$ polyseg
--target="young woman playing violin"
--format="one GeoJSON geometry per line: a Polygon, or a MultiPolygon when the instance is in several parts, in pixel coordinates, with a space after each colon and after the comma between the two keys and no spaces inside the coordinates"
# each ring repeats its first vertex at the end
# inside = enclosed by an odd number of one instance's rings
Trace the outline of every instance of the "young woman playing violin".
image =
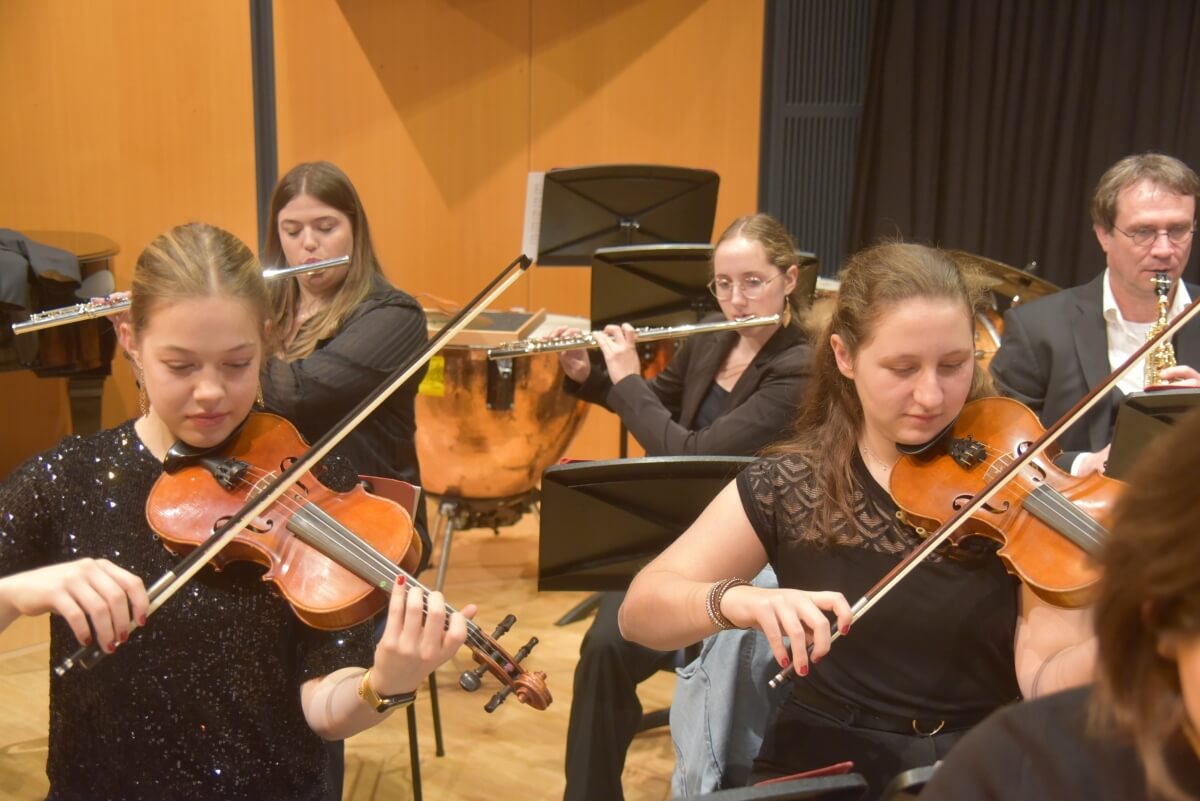
{"type": "Polygon", "coordinates": [[[1048,607],[1010,577],[991,547],[971,538],[926,560],[850,632],[851,610],[845,598],[858,598],[921,542],[918,533],[898,519],[887,489],[892,468],[900,457],[897,445],[930,442],[957,417],[967,399],[982,394],[986,378],[975,370],[972,318],[981,297],[970,277],[940,251],[916,245],[885,244],[854,255],[844,271],[833,317],[816,346],[814,376],[792,439],[749,467],[719,494],[692,527],[635,578],[621,611],[621,629],[627,638],[654,648],[677,648],[726,627],[754,627],[765,634],[781,667],[794,661],[799,676],[765,739],[755,766],[755,780],[810,770],[851,759],[877,795],[897,772],[936,762],[968,728],[1005,703],[1088,680],[1093,660],[1085,613],[1048,607]],[[770,562],[783,589],[763,589],[743,583],[770,562]],[[829,613],[847,637],[831,649],[829,613]]]}
{"type": "MultiPolygon", "coordinates": [[[[430,593],[423,613],[423,592],[396,585],[383,638],[374,646],[370,623],[331,633],[305,627],[254,565],[232,562],[219,572],[206,567],[148,621],[147,585],[179,562],[160,543],[146,521],[146,502],[172,444],[209,447],[225,441],[252,410],[266,341],[269,307],[258,261],[244,244],[222,229],[191,223],[162,234],[145,249],[135,267],[130,318],[120,333],[140,376],[144,415],[91,437],[73,437],[21,466],[0,488],[0,630],[20,615],[51,614],[51,657],[55,665],[93,639],[111,655],[89,670],[51,676],[50,745],[47,769],[51,798],[124,798],[320,799],[329,796],[328,759],[322,741],[345,738],[385,720],[375,700],[410,694],[431,670],[449,658],[467,638],[464,614],[449,616],[439,593],[430,593]]],[[[328,482],[352,486],[357,476],[334,458],[321,477],[328,482]]]]}

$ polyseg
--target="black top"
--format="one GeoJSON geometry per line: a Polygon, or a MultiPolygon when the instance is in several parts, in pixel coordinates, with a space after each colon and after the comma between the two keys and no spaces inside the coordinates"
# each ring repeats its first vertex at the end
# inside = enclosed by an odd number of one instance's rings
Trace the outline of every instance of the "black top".
{"type": "Polygon", "coordinates": [[[797,326],[781,326],[755,356],[730,391],[721,400],[715,418],[705,426],[697,419],[722,361],[735,345],[739,335],[735,330],[694,335],[688,338],[665,369],[648,382],[638,375],[630,375],[614,385],[602,365],[595,366],[583,385],[565,378],[565,391],[613,410],[650,456],[705,455],[752,455],[772,442],[785,436],[799,404],[810,370],[811,352],[797,326]]]}
{"type": "MultiPolygon", "coordinates": [[[[1148,799],[1142,767],[1132,742],[1116,732],[1089,731],[1088,710],[1092,695],[1091,687],[1082,687],[1005,708],[974,729],[953,750],[921,793],[921,801],[1060,801],[1064,799],[1087,799],[1091,801],[1136,801],[1148,799]]],[[[1169,743],[1165,754],[1171,775],[1192,798],[1200,797],[1200,760],[1182,735],[1169,743]]]]}
{"type": "MultiPolygon", "coordinates": [[[[872,712],[902,718],[979,718],[1020,696],[1014,669],[1014,638],[1019,605],[1019,584],[1005,570],[990,544],[975,537],[964,541],[973,550],[955,549],[953,559],[939,552],[927,559],[856,623],[849,636],[837,640],[827,657],[814,666],[804,684],[835,700],[872,712]]],[[[813,512],[824,496],[814,465],[797,454],[764,458],[749,466],[736,478],[741,502],[773,565],[781,587],[841,591],[851,605],[921,542],[915,531],[897,520],[895,504],[856,455],[853,470],[860,489],[851,500],[854,521],[837,516],[831,545],[812,526],[813,512]]]]}
{"type": "MultiPolygon", "coordinates": [[[[76,668],[61,677],[50,675],[50,743],[47,767],[51,799],[318,799],[328,797],[327,751],[304,717],[299,698],[301,683],[347,666],[372,664],[373,648],[370,623],[335,632],[321,632],[303,625],[272,585],[261,581],[262,567],[234,562],[219,573],[207,566],[157,611],[143,628],[91,670],[76,668]]],[[[0,573],[5,575],[83,557],[104,558],[140,576],[148,587],[179,561],[164,548],[146,522],[143,506],[162,466],[141,443],[131,422],[85,438],[73,437],[21,466],[0,487],[0,573]]],[[[54,666],[78,649],[77,640],[61,617],[52,615],[50,653],[54,666]]],[[[321,475],[344,489],[353,483],[354,475],[335,461],[321,475]]]]}
{"type": "MultiPolygon", "coordinates": [[[[266,408],[290,420],[311,445],[429,342],[425,313],[415,299],[378,277],[369,296],[351,312],[334,335],[318,342],[315,350],[305,358],[289,362],[272,358],[265,366],[261,379],[266,408]]],[[[349,459],[359,474],[397,479],[419,486],[421,482],[415,439],[415,394],[425,371],[424,367],[340,443],[332,453],[349,459]]],[[[430,542],[426,529],[424,504],[418,504],[415,523],[425,545],[421,568],[429,560],[430,542]]]]}
{"type": "MultiPolygon", "coordinates": [[[[351,312],[334,335],[318,342],[316,349],[306,358],[288,362],[278,359],[269,360],[263,372],[262,385],[266,408],[291,420],[310,443],[318,439],[428,342],[426,318],[417,300],[379,279],[366,299],[351,312]]],[[[415,444],[415,397],[424,369],[399,389],[333,451],[349,459],[360,474],[395,478],[419,485],[420,479],[415,444]]]]}

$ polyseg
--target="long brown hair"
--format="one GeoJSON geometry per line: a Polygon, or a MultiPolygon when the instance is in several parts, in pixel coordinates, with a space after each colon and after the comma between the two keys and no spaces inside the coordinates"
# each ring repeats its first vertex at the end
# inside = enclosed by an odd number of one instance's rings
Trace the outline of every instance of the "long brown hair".
{"type": "MultiPolygon", "coordinates": [[[[962,305],[963,313],[972,319],[976,310],[983,308],[986,294],[979,276],[969,266],[960,266],[942,251],[917,244],[884,243],[851,255],[840,275],[840,286],[832,315],[815,342],[813,371],[791,438],[769,449],[767,453],[797,453],[820,462],[825,499],[813,518],[816,530],[832,534],[836,512],[849,520],[853,518],[850,501],[855,490],[851,467],[864,420],[863,410],[853,381],[841,375],[831,343],[832,334],[840,335],[852,358],[871,340],[875,324],[891,307],[915,299],[945,299],[962,305]]],[[[986,373],[975,366],[970,398],[978,397],[992,390],[986,373]]]]}
{"type": "Polygon", "coordinates": [[[1120,732],[1132,738],[1144,769],[1150,798],[1189,799],[1170,776],[1163,754],[1166,743],[1180,734],[1187,716],[1181,692],[1178,663],[1159,651],[1164,642],[1180,636],[1200,636],[1200,538],[1195,533],[1200,504],[1195,493],[1195,481],[1200,472],[1200,411],[1195,411],[1149,445],[1128,477],[1129,485],[1118,502],[1102,556],[1103,576],[1098,587],[1094,618],[1098,642],[1098,683],[1093,698],[1091,722],[1096,729],[1120,732]]]}
{"type": "Polygon", "coordinates": [[[174,228],[160,235],[148,244],[137,260],[133,274],[130,319],[134,335],[139,336],[144,332],[155,309],[161,305],[180,300],[223,294],[247,302],[263,325],[269,320],[271,308],[260,265],[250,248],[228,231],[203,223],[188,223],[174,228]]]}
{"type": "MultiPolygon", "coordinates": [[[[335,165],[325,160],[298,164],[282,177],[273,192],[270,205],[270,224],[263,252],[263,261],[270,266],[283,266],[284,258],[277,221],[281,210],[297,196],[307,195],[339,211],[349,219],[353,235],[350,265],[344,282],[330,304],[304,323],[284,351],[284,359],[290,361],[306,357],[312,353],[319,341],[333,335],[347,317],[369,294],[375,281],[383,275],[372,245],[366,212],[350,179],[335,165]]],[[[271,282],[269,289],[274,312],[273,328],[281,334],[291,331],[295,323],[298,282],[293,279],[271,282]]]]}

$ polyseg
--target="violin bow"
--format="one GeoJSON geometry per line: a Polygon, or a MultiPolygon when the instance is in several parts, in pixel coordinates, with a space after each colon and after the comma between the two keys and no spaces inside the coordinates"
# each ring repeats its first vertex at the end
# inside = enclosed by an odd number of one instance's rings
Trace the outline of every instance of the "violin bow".
{"type": "MultiPolygon", "coordinates": [[[[152,614],[180,589],[230,541],[277,501],[283,494],[405,383],[455,336],[520,277],[533,261],[523,254],[511,262],[458,313],[443,326],[424,349],[394,371],[382,384],[342,418],[339,422],[243,506],[241,510],[211,534],[208,539],[150,586],[148,593],[150,600],[148,615],[152,614]]],[[[91,668],[107,655],[97,641],[90,646],[83,646],[53,669],[61,677],[76,664],[91,668]]]]}
{"type": "MultiPolygon", "coordinates": [[[[1164,329],[1148,339],[1115,370],[1088,393],[1025,450],[1015,458],[972,498],[851,606],[852,623],[857,621],[906,577],[913,570],[1004,488],[1015,474],[1049,447],[1063,430],[1074,424],[1104,397],[1136,363],[1162,340],[1171,336],[1200,312],[1200,297],[1193,301],[1164,329]]],[[[794,662],[775,675],[768,683],[771,688],[777,688],[795,676],[794,662]]],[[[841,637],[840,631],[836,630],[831,633],[831,644],[841,637]]],[[[811,655],[812,644],[806,648],[811,655]]]]}

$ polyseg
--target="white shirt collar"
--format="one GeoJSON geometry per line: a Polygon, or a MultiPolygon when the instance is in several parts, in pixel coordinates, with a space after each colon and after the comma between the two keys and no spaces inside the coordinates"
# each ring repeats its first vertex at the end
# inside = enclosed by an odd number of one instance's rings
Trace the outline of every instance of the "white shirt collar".
{"type": "MultiPolygon", "coordinates": [[[[1107,322],[1123,326],[1127,324],[1117,304],[1111,288],[1111,278],[1110,271],[1107,267],[1104,272],[1102,313],[1104,318],[1107,322]]],[[[1173,300],[1168,310],[1168,319],[1174,319],[1187,306],[1191,303],[1190,294],[1184,281],[1179,280],[1173,300]]],[[[1149,324],[1143,322],[1142,327],[1149,324]]]]}

